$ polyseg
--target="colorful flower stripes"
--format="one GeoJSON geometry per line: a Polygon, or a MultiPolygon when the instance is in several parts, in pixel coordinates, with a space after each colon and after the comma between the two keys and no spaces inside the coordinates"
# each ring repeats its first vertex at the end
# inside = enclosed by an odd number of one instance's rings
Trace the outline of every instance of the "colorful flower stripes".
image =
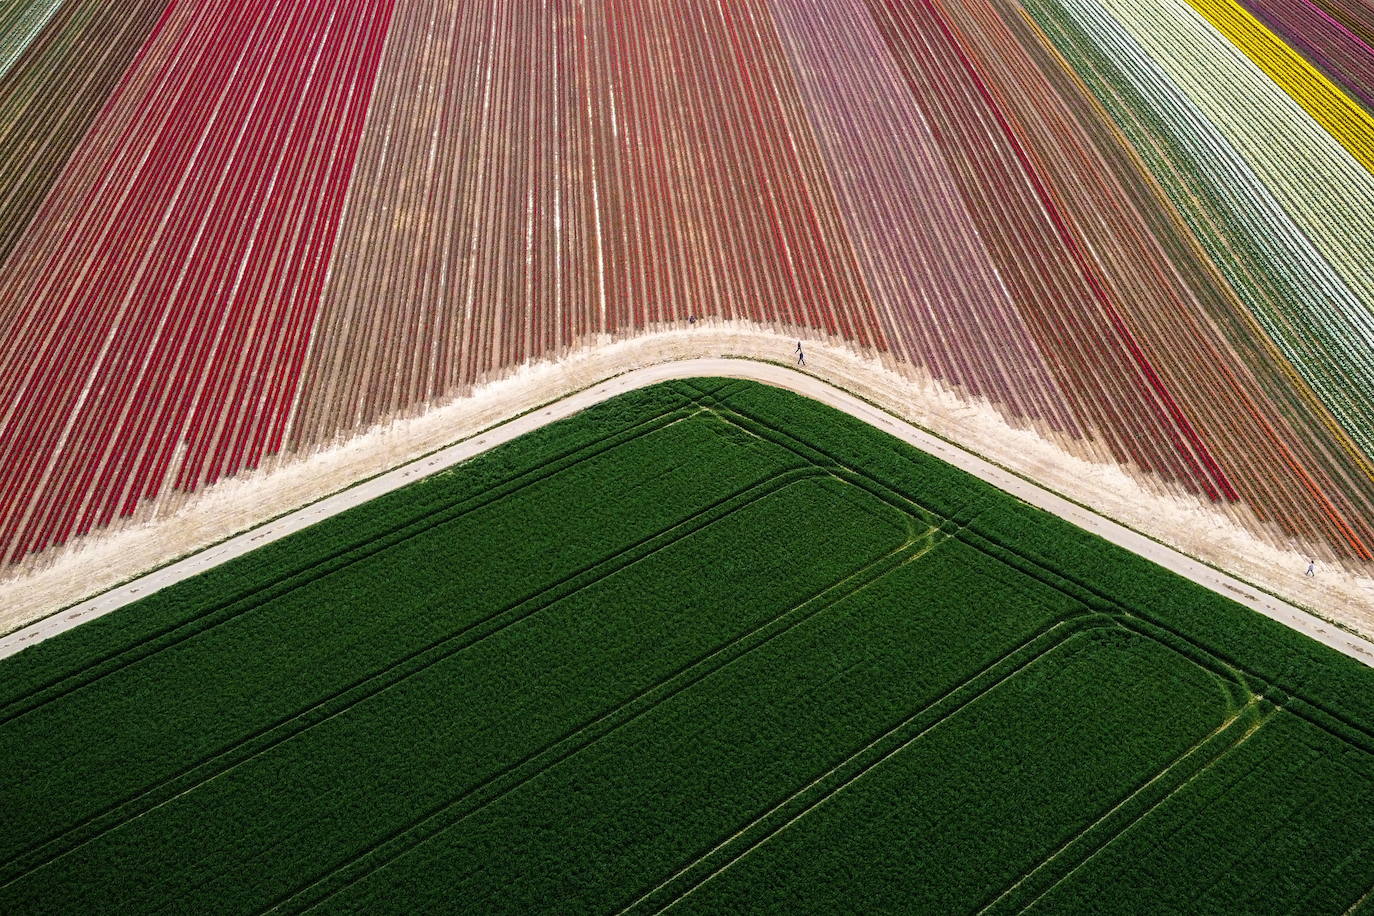
{"type": "Polygon", "coordinates": [[[390,11],[390,0],[353,0],[347,3],[174,5],[150,38],[4,264],[0,290],[0,327],[7,344],[0,360],[0,544],[10,560],[105,524],[174,484],[184,490],[251,466],[279,446],[296,386],[390,11]]]}
{"type": "Polygon", "coordinates": [[[1162,491],[1210,500],[1265,538],[1350,562],[1370,561],[1374,538],[1374,91],[1373,16],[1351,0],[751,0],[723,2],[350,0],[287,5],[178,0],[0,2],[0,377],[0,558],[13,562],[150,506],[174,511],[179,495],[287,452],[300,454],[456,395],[511,368],[602,339],[712,316],[847,341],[899,369],[917,368],[1080,454],[1121,465],[1162,491]]]}
{"type": "Polygon", "coordinates": [[[1232,0],[1189,0],[1192,6],[1215,27],[1217,31],[1246,55],[1368,170],[1374,171],[1374,118],[1334,84],[1315,66],[1282,40],[1242,6],[1232,0]]]}

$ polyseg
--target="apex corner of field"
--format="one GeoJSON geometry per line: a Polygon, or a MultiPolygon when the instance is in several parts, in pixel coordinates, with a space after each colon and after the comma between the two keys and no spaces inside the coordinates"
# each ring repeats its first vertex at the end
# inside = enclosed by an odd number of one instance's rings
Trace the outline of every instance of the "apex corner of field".
{"type": "Polygon", "coordinates": [[[123,0],[0,0],[0,914],[393,912],[548,913],[1374,913],[1374,11],[1362,0],[494,0],[123,0]]]}
{"type": "Polygon", "coordinates": [[[1372,670],[814,399],[749,380],[689,377],[618,394],[146,596],[0,662],[0,783],[9,825],[0,837],[0,906],[9,911],[183,908],[194,910],[593,910],[862,908],[930,910],[1133,908],[1144,891],[1153,904],[1226,908],[1239,887],[1289,910],[1359,899],[1374,876],[1352,849],[1374,828],[1373,808],[1352,801],[1374,790],[1372,670]]]}

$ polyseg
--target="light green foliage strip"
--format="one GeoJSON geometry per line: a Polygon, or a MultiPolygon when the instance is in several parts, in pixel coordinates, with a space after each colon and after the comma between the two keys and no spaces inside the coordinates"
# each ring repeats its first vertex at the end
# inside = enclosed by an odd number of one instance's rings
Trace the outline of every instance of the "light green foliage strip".
{"type": "Polygon", "coordinates": [[[1032,0],[1026,7],[1104,105],[1260,325],[1365,453],[1374,456],[1374,320],[1368,309],[1296,221],[1265,180],[1125,30],[1094,3],[1069,0],[1032,0]]]}
{"type": "Polygon", "coordinates": [[[61,0],[0,0],[0,79],[6,74],[61,4],[61,0]]]}
{"type": "MultiPolygon", "coordinates": [[[[1263,181],[1347,284],[1359,294],[1365,308],[1344,318],[1348,323],[1362,316],[1363,323],[1348,330],[1362,335],[1365,346],[1374,351],[1374,271],[1370,267],[1374,251],[1374,177],[1360,162],[1250,59],[1222,35],[1185,0],[1163,0],[1150,4],[1103,0],[1100,5],[1131,34],[1178,90],[1188,98],[1263,181]]],[[[1086,0],[1071,0],[1081,6],[1086,0]]]]}

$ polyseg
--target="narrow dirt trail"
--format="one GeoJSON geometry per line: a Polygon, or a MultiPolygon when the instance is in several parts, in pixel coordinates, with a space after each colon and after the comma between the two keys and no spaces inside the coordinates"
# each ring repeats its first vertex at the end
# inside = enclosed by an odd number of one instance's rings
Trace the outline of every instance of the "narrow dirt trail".
{"type": "Polygon", "coordinates": [[[309,526],[326,517],[342,512],[605,400],[635,389],[674,379],[711,376],[749,379],[789,390],[844,411],[1035,506],[1045,510],[1301,632],[1338,651],[1374,666],[1374,643],[1087,508],[894,415],[816,375],[755,359],[725,356],[678,359],[635,368],[472,435],[456,443],[399,466],[110,589],[54,614],[34,620],[43,610],[29,610],[28,621],[11,619],[10,624],[19,627],[0,639],[0,659],[309,526]]]}

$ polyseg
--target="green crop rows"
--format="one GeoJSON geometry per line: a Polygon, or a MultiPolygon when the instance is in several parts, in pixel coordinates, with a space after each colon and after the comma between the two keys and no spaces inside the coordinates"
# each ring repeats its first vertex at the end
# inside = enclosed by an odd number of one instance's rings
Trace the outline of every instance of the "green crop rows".
{"type": "Polygon", "coordinates": [[[1374,671],[1040,512],[825,406],[752,383],[697,380],[627,394],[0,662],[0,913],[345,911],[602,912],[1140,910],[1340,912],[1365,901],[1374,880],[1374,671]]]}

